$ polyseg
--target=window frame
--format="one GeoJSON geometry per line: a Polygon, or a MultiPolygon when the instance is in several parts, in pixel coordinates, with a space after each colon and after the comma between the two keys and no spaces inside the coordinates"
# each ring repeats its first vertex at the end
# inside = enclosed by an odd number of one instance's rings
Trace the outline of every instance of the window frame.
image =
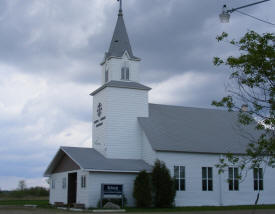
{"type": "Polygon", "coordinates": [[[81,188],[86,188],[86,175],[82,175],[81,178],[81,188]]]}
{"type": "Polygon", "coordinates": [[[105,82],[106,84],[109,80],[109,69],[105,69],[105,82]]]}
{"type": "Polygon", "coordinates": [[[264,183],[263,168],[259,167],[257,168],[253,168],[253,183],[254,191],[263,191],[264,189],[264,183]]]}
{"type": "Polygon", "coordinates": [[[202,167],[202,191],[213,191],[214,187],[213,189],[213,167],[202,167]],[[209,176],[210,172],[211,170],[211,176],[209,176]],[[205,170],[205,177],[204,174],[204,168],[205,170]],[[204,188],[205,187],[207,188],[204,188]]]}
{"type": "Polygon", "coordinates": [[[130,67],[128,62],[124,62],[123,66],[121,68],[121,80],[124,80],[129,81],[130,79],[130,67]]]}
{"type": "Polygon", "coordinates": [[[51,179],[51,189],[55,189],[55,179],[51,179]]]}
{"type": "Polygon", "coordinates": [[[229,191],[239,191],[240,187],[239,189],[239,168],[237,167],[228,167],[228,187],[229,191]],[[231,177],[230,175],[230,170],[232,175],[231,177]]]}
{"type": "Polygon", "coordinates": [[[62,189],[66,189],[67,185],[67,184],[66,180],[67,181],[66,177],[63,177],[62,180],[62,189]]]}
{"type": "Polygon", "coordinates": [[[174,165],[174,177],[176,184],[176,191],[185,191],[186,189],[186,173],[185,166],[179,165],[174,165]],[[176,172],[176,168],[178,168],[177,173],[176,172]]]}
{"type": "Polygon", "coordinates": [[[126,67],[126,71],[124,72],[126,72],[125,76],[125,80],[130,80],[130,76],[129,67],[126,67]]]}

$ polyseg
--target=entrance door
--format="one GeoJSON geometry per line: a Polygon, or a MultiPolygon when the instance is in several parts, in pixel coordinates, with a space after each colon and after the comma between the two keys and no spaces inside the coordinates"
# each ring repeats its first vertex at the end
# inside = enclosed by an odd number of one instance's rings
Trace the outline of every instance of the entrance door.
{"type": "Polygon", "coordinates": [[[76,203],[76,199],[77,187],[77,173],[69,173],[68,176],[68,204],[71,204],[76,203]]]}

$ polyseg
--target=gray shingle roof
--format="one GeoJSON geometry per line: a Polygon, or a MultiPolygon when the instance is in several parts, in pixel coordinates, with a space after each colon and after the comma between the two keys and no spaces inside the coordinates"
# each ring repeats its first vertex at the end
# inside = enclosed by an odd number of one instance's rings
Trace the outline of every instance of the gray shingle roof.
{"type": "Polygon", "coordinates": [[[125,25],[122,12],[121,10],[118,15],[118,17],[117,21],[113,35],[109,49],[107,53],[106,54],[105,59],[111,57],[122,57],[125,51],[127,51],[129,55],[130,58],[139,60],[139,58],[135,57],[133,54],[132,50],[128,36],[125,25]]]}
{"type": "Polygon", "coordinates": [[[136,89],[143,90],[151,90],[151,88],[136,82],[128,81],[117,81],[111,80],[113,81],[110,81],[106,83],[94,91],[90,94],[92,96],[96,94],[103,89],[107,87],[111,87],[124,88],[136,89]]]}
{"type": "Polygon", "coordinates": [[[149,104],[149,118],[137,118],[148,139],[153,149],[159,151],[175,151],[188,152],[211,153],[227,153],[229,152],[239,154],[245,153],[248,143],[250,143],[249,139],[259,137],[260,133],[255,130],[253,126],[241,126],[238,122],[238,112],[229,112],[221,110],[195,108],[187,107],[173,106],[153,104],[149,104]]]}
{"type": "Polygon", "coordinates": [[[63,155],[63,151],[67,155],[82,169],[93,171],[104,171],[125,172],[138,172],[144,170],[149,171],[153,168],[142,160],[130,159],[112,159],[106,158],[94,149],[92,148],[70,147],[60,147],[58,152],[48,167],[44,174],[46,176],[50,175],[55,168],[59,161],[63,155]]]}

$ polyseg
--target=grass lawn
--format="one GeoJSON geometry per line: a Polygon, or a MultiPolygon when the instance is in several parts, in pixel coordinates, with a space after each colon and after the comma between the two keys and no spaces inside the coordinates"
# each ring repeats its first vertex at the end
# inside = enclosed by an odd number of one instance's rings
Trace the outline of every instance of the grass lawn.
{"type": "Polygon", "coordinates": [[[14,199],[10,200],[0,200],[0,205],[18,205],[20,206],[28,204],[36,205],[41,206],[47,206],[49,202],[48,200],[27,200],[14,199]]]}
{"type": "Polygon", "coordinates": [[[127,212],[181,212],[200,211],[206,211],[233,210],[243,210],[262,209],[274,209],[275,211],[275,204],[273,205],[261,205],[253,206],[249,205],[237,206],[210,206],[192,207],[185,207],[167,208],[145,208],[147,209],[141,208],[126,208],[127,212]]]}
{"type": "MultiPolygon", "coordinates": [[[[180,212],[201,211],[213,211],[234,210],[241,210],[262,209],[268,209],[272,210],[273,208],[275,211],[275,204],[273,205],[261,205],[253,206],[249,205],[239,206],[212,206],[192,207],[186,207],[166,208],[131,208],[127,207],[126,210],[128,212],[140,212],[138,213],[145,212],[180,212]]],[[[4,205],[17,206],[22,206],[27,204],[38,205],[38,207],[43,208],[54,208],[48,204],[50,202],[47,200],[37,200],[39,199],[32,200],[28,200],[12,199],[10,200],[0,200],[0,206],[4,205]]]]}

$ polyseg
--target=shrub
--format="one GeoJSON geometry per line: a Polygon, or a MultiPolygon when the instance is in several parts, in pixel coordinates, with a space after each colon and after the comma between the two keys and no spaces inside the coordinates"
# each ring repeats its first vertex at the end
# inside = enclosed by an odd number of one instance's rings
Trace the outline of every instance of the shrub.
{"type": "Polygon", "coordinates": [[[172,207],[176,193],[174,180],[170,175],[170,173],[166,166],[164,162],[157,160],[155,163],[152,173],[152,182],[153,198],[153,202],[155,207],[172,207]]]}
{"type": "Polygon", "coordinates": [[[137,176],[134,183],[133,197],[135,198],[137,207],[150,207],[152,203],[152,192],[150,176],[146,171],[141,171],[137,176]]]}

